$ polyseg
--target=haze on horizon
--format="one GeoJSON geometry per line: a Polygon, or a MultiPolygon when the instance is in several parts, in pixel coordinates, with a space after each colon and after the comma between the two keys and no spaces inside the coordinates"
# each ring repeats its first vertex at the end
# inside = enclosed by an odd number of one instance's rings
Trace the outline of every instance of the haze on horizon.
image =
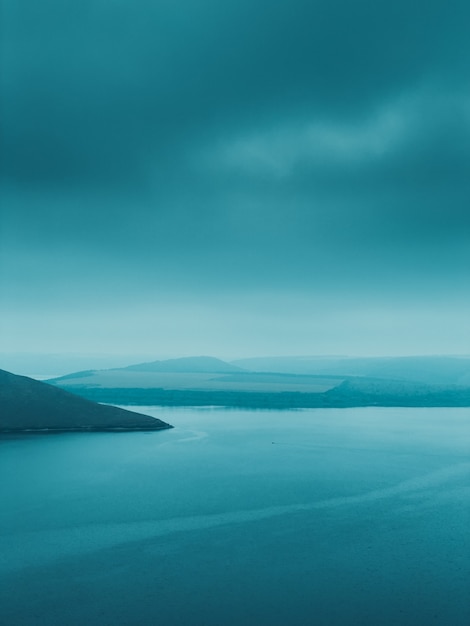
{"type": "Polygon", "coordinates": [[[153,359],[205,354],[226,358],[287,354],[410,355],[470,354],[470,45],[468,37],[470,5],[463,0],[373,2],[337,0],[276,2],[239,0],[187,2],[115,1],[3,0],[0,65],[1,151],[2,166],[0,232],[1,353],[147,355],[153,359]]]}

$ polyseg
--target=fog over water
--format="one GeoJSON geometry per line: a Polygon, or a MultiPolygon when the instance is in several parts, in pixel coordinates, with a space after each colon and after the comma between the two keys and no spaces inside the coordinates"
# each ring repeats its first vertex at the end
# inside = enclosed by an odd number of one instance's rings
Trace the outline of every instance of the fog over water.
{"type": "Polygon", "coordinates": [[[354,624],[467,626],[470,618],[468,583],[470,572],[469,524],[470,520],[468,409],[363,409],[282,411],[251,411],[208,409],[167,409],[146,407],[145,411],[175,424],[175,429],[156,433],[85,434],[44,436],[3,436],[0,440],[0,601],[2,620],[10,626],[169,624],[230,624],[299,624],[337,625],[354,624]]]}
{"type": "Polygon", "coordinates": [[[190,2],[115,1],[3,0],[0,62],[1,154],[2,163],[0,227],[1,347],[2,352],[81,353],[167,357],[209,353],[223,358],[283,354],[456,354],[469,353],[470,153],[468,1],[452,0],[375,2],[336,0],[278,2],[237,0],[190,2]]]}

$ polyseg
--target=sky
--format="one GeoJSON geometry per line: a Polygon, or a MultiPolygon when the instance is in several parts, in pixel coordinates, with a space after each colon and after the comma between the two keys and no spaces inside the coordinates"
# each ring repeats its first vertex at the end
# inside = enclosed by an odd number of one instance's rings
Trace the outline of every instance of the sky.
{"type": "Polygon", "coordinates": [[[366,1],[336,0],[158,0],[3,0],[1,7],[1,172],[0,243],[1,353],[135,355],[162,358],[205,353],[224,358],[269,355],[359,355],[470,354],[470,6],[467,0],[366,1]]]}

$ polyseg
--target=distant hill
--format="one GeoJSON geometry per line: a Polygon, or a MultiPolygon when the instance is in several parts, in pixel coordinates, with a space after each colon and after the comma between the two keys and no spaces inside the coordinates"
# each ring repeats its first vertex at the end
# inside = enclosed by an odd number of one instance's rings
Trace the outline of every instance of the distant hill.
{"type": "Polygon", "coordinates": [[[135,367],[109,370],[83,371],[48,380],[49,383],[69,390],[80,395],[83,389],[136,389],[157,389],[173,391],[180,390],[194,391],[201,390],[212,392],[224,391],[247,392],[277,392],[281,391],[298,392],[322,392],[335,386],[343,381],[345,377],[305,376],[282,374],[248,372],[241,370],[223,372],[189,371],[172,371],[171,364],[168,371],[165,367],[160,370],[133,369],[135,367]]]}
{"type": "Polygon", "coordinates": [[[344,379],[335,379],[335,386],[327,385],[323,379],[317,391],[311,391],[308,384],[301,390],[290,391],[288,385],[272,384],[270,390],[260,391],[237,383],[230,389],[227,384],[220,388],[188,387],[171,388],[153,387],[107,387],[99,385],[70,387],[75,393],[96,401],[127,405],[191,406],[217,406],[274,409],[305,408],[329,408],[379,406],[387,407],[470,407],[470,388],[451,385],[429,385],[407,381],[398,381],[359,377],[344,379]]]}
{"type": "Polygon", "coordinates": [[[248,359],[230,364],[211,357],[192,357],[134,365],[117,369],[82,371],[48,381],[85,398],[101,402],[125,405],[195,406],[208,405],[271,408],[372,406],[470,406],[470,379],[465,378],[470,370],[470,359],[449,357],[359,358],[333,357],[248,359]]]}
{"type": "Polygon", "coordinates": [[[143,363],[128,366],[122,369],[131,371],[150,372],[185,373],[233,373],[243,371],[242,368],[214,357],[204,356],[190,357],[143,363]]]}
{"type": "Polygon", "coordinates": [[[430,384],[437,384],[470,386],[470,357],[462,356],[421,356],[399,357],[343,357],[325,356],[323,357],[270,357],[250,358],[233,361],[233,364],[253,372],[281,372],[301,375],[356,376],[398,380],[406,380],[430,384]]]}
{"type": "Polygon", "coordinates": [[[171,428],[169,424],[149,416],[110,406],[101,405],[45,383],[0,370],[0,432],[92,431],[145,430],[157,430],[171,428]]]}

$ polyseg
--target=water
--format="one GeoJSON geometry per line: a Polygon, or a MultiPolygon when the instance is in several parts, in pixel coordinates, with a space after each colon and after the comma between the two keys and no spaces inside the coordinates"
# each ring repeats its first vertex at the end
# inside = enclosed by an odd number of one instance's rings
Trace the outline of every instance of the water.
{"type": "Polygon", "coordinates": [[[361,409],[266,412],[211,409],[150,409],[145,410],[177,426],[166,432],[1,437],[0,444],[0,622],[1,626],[190,625],[200,626],[243,625],[404,625],[429,624],[468,626],[470,620],[470,410],[466,409],[361,409]]]}

